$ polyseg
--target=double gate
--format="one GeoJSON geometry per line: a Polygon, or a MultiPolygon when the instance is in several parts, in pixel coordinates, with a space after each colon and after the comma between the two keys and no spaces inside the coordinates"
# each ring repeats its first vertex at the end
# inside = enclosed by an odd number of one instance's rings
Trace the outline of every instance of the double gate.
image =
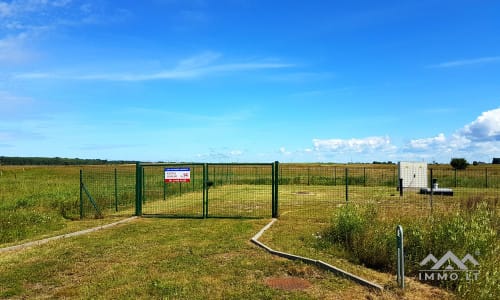
{"type": "Polygon", "coordinates": [[[151,216],[180,217],[243,217],[247,218],[276,217],[278,213],[278,162],[270,163],[227,164],[219,163],[163,163],[159,164],[137,163],[136,168],[136,215],[151,216]]]}

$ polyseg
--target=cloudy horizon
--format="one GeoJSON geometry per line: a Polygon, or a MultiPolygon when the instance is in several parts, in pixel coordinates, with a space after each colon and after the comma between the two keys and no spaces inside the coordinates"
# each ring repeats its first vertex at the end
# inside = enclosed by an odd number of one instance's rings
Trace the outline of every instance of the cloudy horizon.
{"type": "Polygon", "coordinates": [[[473,3],[465,1],[407,1],[403,3],[358,0],[351,3],[315,1],[307,4],[276,1],[167,1],[123,2],[75,0],[0,0],[0,156],[28,156],[96,158],[114,160],[236,162],[328,162],[419,161],[447,163],[456,156],[471,161],[489,162],[500,155],[500,43],[496,37],[500,21],[495,13],[500,5],[492,1],[473,3]]]}

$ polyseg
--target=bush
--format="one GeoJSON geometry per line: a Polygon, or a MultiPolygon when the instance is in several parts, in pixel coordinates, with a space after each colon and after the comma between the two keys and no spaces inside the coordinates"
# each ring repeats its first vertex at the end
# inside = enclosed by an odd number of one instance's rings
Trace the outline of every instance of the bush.
{"type": "Polygon", "coordinates": [[[450,164],[453,168],[458,170],[462,170],[466,169],[469,164],[468,163],[464,158],[452,158],[450,162],[450,164]]]}

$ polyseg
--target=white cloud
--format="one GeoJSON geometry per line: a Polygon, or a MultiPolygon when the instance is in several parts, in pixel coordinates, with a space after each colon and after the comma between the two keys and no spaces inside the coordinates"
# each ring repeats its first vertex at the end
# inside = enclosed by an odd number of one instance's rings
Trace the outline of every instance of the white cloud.
{"type": "Polygon", "coordinates": [[[500,141],[500,108],[490,110],[482,113],[477,119],[464,127],[460,132],[460,134],[469,139],[475,141],[500,141]]]}
{"type": "Polygon", "coordinates": [[[76,74],[69,74],[45,72],[39,72],[19,73],[13,77],[20,79],[56,79],[79,80],[93,80],[116,81],[141,81],[162,80],[185,79],[193,79],[211,75],[226,73],[233,73],[245,71],[254,71],[266,69],[277,69],[294,67],[290,64],[258,61],[231,63],[216,63],[221,56],[220,54],[212,52],[204,52],[199,55],[180,60],[174,68],[146,73],[135,72],[115,73],[76,74]]]}
{"type": "Polygon", "coordinates": [[[472,122],[450,134],[440,133],[432,137],[412,139],[406,144],[397,146],[392,144],[390,138],[377,136],[358,139],[313,139],[314,150],[313,154],[323,160],[328,159],[347,160],[354,156],[356,160],[394,160],[436,160],[444,163],[453,157],[464,157],[471,161],[476,160],[487,161],[500,152],[500,108],[484,112],[472,122]]]}
{"type": "Polygon", "coordinates": [[[413,149],[422,150],[428,150],[432,148],[439,147],[446,144],[447,141],[445,136],[442,132],[435,137],[418,139],[411,140],[409,144],[409,147],[413,149]]]}
{"type": "Polygon", "coordinates": [[[285,147],[280,147],[279,150],[280,153],[284,155],[291,155],[292,153],[293,152],[287,151],[285,147]]]}
{"type": "Polygon", "coordinates": [[[234,162],[239,160],[246,153],[242,150],[235,149],[229,150],[231,149],[213,149],[213,148],[209,150],[209,153],[200,153],[195,155],[197,158],[203,161],[212,162],[234,162]]]}
{"type": "Polygon", "coordinates": [[[448,137],[441,133],[434,137],[417,139],[413,139],[406,145],[400,151],[402,155],[417,155],[423,158],[436,157],[443,157],[448,158],[452,156],[457,157],[467,157],[470,159],[483,159],[500,151],[500,108],[484,112],[474,121],[453,133],[448,137]]]}
{"type": "Polygon", "coordinates": [[[390,138],[386,136],[384,137],[376,137],[370,137],[358,139],[357,138],[347,139],[313,139],[313,143],[315,151],[336,152],[342,153],[353,152],[360,153],[367,152],[376,151],[374,150],[388,151],[394,149],[394,147],[391,143],[390,138]]]}
{"type": "Polygon", "coordinates": [[[460,60],[445,62],[444,62],[434,65],[429,66],[429,67],[434,68],[446,68],[459,67],[471,65],[487,64],[492,63],[496,63],[500,62],[500,56],[494,56],[490,57],[484,57],[472,59],[460,60]]]}

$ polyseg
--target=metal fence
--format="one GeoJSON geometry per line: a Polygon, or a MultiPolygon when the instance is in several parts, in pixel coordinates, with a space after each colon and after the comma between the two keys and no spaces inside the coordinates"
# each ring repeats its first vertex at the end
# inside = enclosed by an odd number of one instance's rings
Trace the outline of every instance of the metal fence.
{"type": "Polygon", "coordinates": [[[147,215],[185,217],[265,217],[273,215],[274,167],[275,163],[233,164],[212,164],[191,163],[187,164],[137,164],[138,177],[136,213],[142,215],[147,215]],[[182,169],[189,174],[189,180],[178,180],[168,181],[165,174],[168,170],[182,169]]]}
{"type": "Polygon", "coordinates": [[[433,187],[433,180],[438,182],[440,187],[445,187],[453,190],[453,195],[434,193],[424,193],[417,189],[402,189],[396,165],[373,166],[318,164],[282,164],[272,163],[240,164],[205,164],[201,163],[171,164],[141,164],[106,170],[102,168],[93,169],[87,168],[82,175],[89,195],[82,191],[89,201],[84,201],[83,212],[99,213],[95,206],[111,211],[122,209],[130,209],[135,200],[135,214],[180,217],[268,217],[273,216],[290,217],[323,218],[336,208],[346,204],[371,205],[389,209],[427,210],[431,213],[435,210],[449,210],[475,202],[480,199],[497,202],[500,195],[500,168],[471,168],[464,170],[430,166],[427,171],[428,187],[433,187]],[[190,182],[165,182],[165,170],[169,168],[189,169],[190,175],[190,182]],[[94,197],[95,205],[89,197],[94,197]]]}
{"type": "Polygon", "coordinates": [[[471,166],[465,170],[455,170],[449,167],[429,165],[427,171],[428,187],[432,187],[432,179],[436,179],[440,187],[453,189],[453,196],[434,194],[422,194],[417,190],[408,189],[400,193],[397,165],[280,164],[276,163],[258,164],[141,164],[141,172],[139,179],[136,165],[111,165],[76,167],[72,166],[0,166],[0,221],[12,227],[16,218],[25,223],[36,217],[45,222],[42,217],[51,211],[66,218],[91,217],[102,215],[137,215],[137,182],[144,182],[140,195],[141,214],[150,215],[201,217],[267,217],[274,216],[287,217],[323,218],[336,208],[347,203],[358,204],[373,204],[390,211],[396,209],[418,209],[430,212],[434,210],[451,210],[456,207],[473,205],[479,200],[498,201],[500,194],[500,167],[495,165],[471,166]],[[191,182],[164,183],[165,167],[190,167],[191,182]]]}
{"type": "Polygon", "coordinates": [[[434,189],[431,193],[425,193],[419,188],[412,188],[404,189],[400,187],[397,165],[370,166],[350,165],[336,165],[280,164],[279,175],[279,211],[280,217],[287,218],[325,219],[325,215],[331,216],[332,212],[338,207],[349,204],[360,205],[373,205],[388,212],[397,212],[403,215],[405,211],[418,210],[430,213],[436,210],[443,211],[452,211],[456,208],[473,205],[479,201],[485,200],[491,202],[498,208],[497,204],[500,200],[500,168],[495,167],[483,168],[470,168],[466,170],[439,167],[433,168],[431,164],[427,171],[428,182],[426,187],[432,187],[433,180],[438,183],[439,187],[451,189],[453,194],[436,193],[434,189]]]}
{"type": "Polygon", "coordinates": [[[80,169],[80,195],[79,204],[80,218],[91,217],[102,217],[105,215],[132,215],[134,212],[136,193],[136,180],[135,165],[127,165],[103,166],[89,166],[80,169]]]}

